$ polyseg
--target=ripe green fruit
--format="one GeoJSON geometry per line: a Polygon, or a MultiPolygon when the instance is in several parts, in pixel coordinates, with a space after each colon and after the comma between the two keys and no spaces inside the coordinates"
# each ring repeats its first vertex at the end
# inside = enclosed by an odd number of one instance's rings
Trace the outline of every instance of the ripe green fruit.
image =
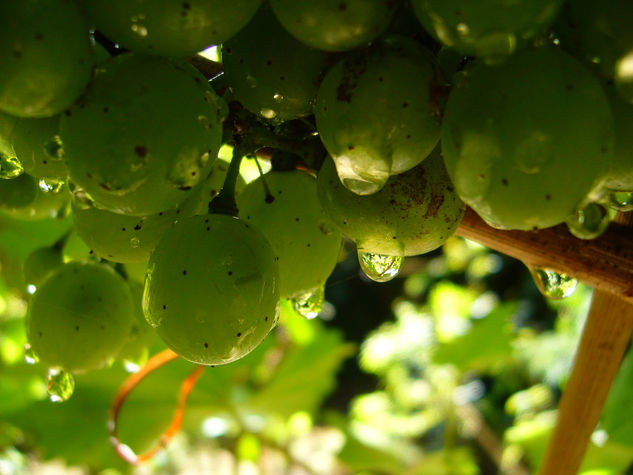
{"type": "Polygon", "coordinates": [[[338,178],[332,160],[326,160],[318,176],[318,193],[323,207],[335,224],[342,230],[343,234],[355,242],[359,252],[395,256],[408,256],[422,254],[435,249],[441,245],[454,233],[462,219],[465,208],[462,202],[456,194],[445,169],[443,161],[438,152],[435,152],[421,164],[407,172],[391,177],[380,191],[368,196],[359,196],[343,187],[338,178]]]}
{"type": "Polygon", "coordinates": [[[552,226],[560,223],[575,211],[610,165],[613,154],[613,120],[607,99],[597,79],[577,61],[559,49],[544,47],[539,49],[521,51],[499,66],[475,65],[451,92],[446,108],[442,129],[442,148],[448,172],[460,197],[491,225],[498,228],[527,230],[552,226]],[[574,179],[563,179],[571,173],[574,179]]]}
{"type": "Polygon", "coordinates": [[[71,262],[57,269],[38,289],[32,298],[27,319],[27,333],[32,348],[44,364],[73,372],[89,371],[103,366],[115,356],[126,340],[132,320],[132,302],[129,287],[121,277],[109,268],[98,264],[71,262]]]}
{"type": "Polygon", "coordinates": [[[419,44],[406,38],[392,37],[369,49],[352,53],[328,71],[319,90],[315,111],[317,129],[324,144],[336,164],[339,177],[345,186],[355,193],[363,195],[374,193],[383,187],[389,176],[401,173],[414,167],[428,156],[438,142],[440,133],[440,123],[432,104],[430,91],[435,75],[430,53],[419,44]]]}
{"type": "Polygon", "coordinates": [[[152,254],[148,265],[143,302],[143,307],[146,318],[169,348],[188,360],[198,364],[211,365],[228,363],[246,355],[259,344],[276,324],[279,302],[279,271],[272,248],[263,235],[252,225],[231,216],[214,214],[183,219],[165,233],[152,254]]]}
{"type": "Polygon", "coordinates": [[[288,298],[311,291],[322,286],[335,267],[340,249],[341,241],[341,233],[332,223],[322,208],[317,196],[316,181],[312,176],[300,171],[283,172],[273,171],[247,185],[237,198],[237,203],[242,219],[253,223],[266,237],[271,244],[278,259],[280,274],[280,297],[288,298]],[[267,197],[264,186],[264,181],[272,195],[267,197]]]}
{"type": "Polygon", "coordinates": [[[164,58],[125,53],[104,64],[80,101],[62,116],[60,131],[70,178],[102,207],[118,213],[138,216],[156,213],[172,208],[187,198],[191,189],[206,177],[217,155],[222,137],[221,123],[225,106],[210,88],[205,78],[189,64],[178,61],[172,62],[164,58]]]}
{"type": "Polygon", "coordinates": [[[77,2],[70,0],[21,0],[0,2],[0,71],[0,110],[21,117],[49,117],[59,113],[72,104],[80,95],[90,79],[94,58],[89,36],[88,24],[81,14],[77,2]]]}

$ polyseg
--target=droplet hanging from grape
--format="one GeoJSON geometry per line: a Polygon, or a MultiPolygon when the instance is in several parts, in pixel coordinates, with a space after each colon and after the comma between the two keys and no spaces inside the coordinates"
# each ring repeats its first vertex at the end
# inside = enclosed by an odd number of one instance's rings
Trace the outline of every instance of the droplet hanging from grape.
{"type": "Polygon", "coordinates": [[[307,319],[313,319],[317,317],[323,309],[325,297],[324,294],[324,287],[320,287],[310,292],[301,295],[292,299],[293,309],[299,314],[307,319]]]}
{"type": "Polygon", "coordinates": [[[24,361],[28,364],[35,364],[39,362],[39,358],[32,348],[30,344],[29,345],[28,343],[24,345],[24,361]]]}
{"type": "Polygon", "coordinates": [[[64,181],[59,179],[51,178],[41,178],[38,183],[41,190],[47,193],[59,193],[63,189],[64,181]]]}
{"type": "Polygon", "coordinates": [[[14,178],[22,174],[24,170],[22,165],[19,160],[15,157],[13,157],[0,153],[0,178],[5,179],[9,179],[14,178]]]}
{"type": "Polygon", "coordinates": [[[139,371],[143,367],[147,361],[149,357],[149,350],[146,348],[134,356],[129,356],[124,359],[123,364],[126,371],[130,373],[135,373],[139,371]]]}
{"type": "Polygon", "coordinates": [[[570,232],[575,236],[581,239],[594,239],[601,235],[607,228],[611,220],[610,211],[601,204],[596,202],[592,202],[583,207],[576,210],[576,212],[566,219],[566,224],[570,232]]]}
{"type": "Polygon", "coordinates": [[[402,256],[394,256],[368,253],[360,251],[358,253],[358,258],[361,269],[366,276],[370,279],[377,282],[386,282],[391,280],[397,276],[402,266],[404,259],[402,256]]]}
{"type": "Polygon", "coordinates": [[[611,191],[607,196],[608,204],[610,208],[620,212],[628,212],[633,210],[633,191],[611,191]]]}
{"type": "Polygon", "coordinates": [[[535,283],[540,292],[546,297],[550,299],[559,300],[568,297],[573,294],[578,284],[578,280],[571,276],[548,269],[543,269],[531,267],[528,267],[535,283]]]}
{"type": "Polygon", "coordinates": [[[53,402],[63,402],[69,399],[73,394],[75,386],[75,381],[73,376],[68,372],[59,369],[49,368],[47,375],[47,391],[49,395],[49,399],[53,402]]]}

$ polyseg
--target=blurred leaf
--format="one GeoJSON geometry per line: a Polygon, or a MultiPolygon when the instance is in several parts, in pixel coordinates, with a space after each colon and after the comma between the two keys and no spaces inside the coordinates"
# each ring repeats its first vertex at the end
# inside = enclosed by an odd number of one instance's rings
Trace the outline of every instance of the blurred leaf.
{"type": "Polygon", "coordinates": [[[511,357],[511,333],[512,329],[511,318],[518,306],[514,303],[506,303],[498,306],[482,319],[474,322],[471,330],[466,334],[450,342],[439,346],[433,357],[434,364],[452,364],[463,370],[474,368],[484,369],[492,364],[496,364],[511,357]]]}
{"type": "Polygon", "coordinates": [[[629,417],[622,417],[626,414],[630,414],[631,409],[631,401],[633,401],[633,355],[630,351],[624,359],[609,393],[607,400],[603,409],[602,418],[602,427],[608,434],[609,440],[633,446],[633,418],[629,417]]]}
{"type": "Polygon", "coordinates": [[[345,343],[339,333],[334,330],[324,330],[318,337],[304,346],[294,346],[287,349],[275,373],[267,384],[255,393],[245,406],[249,409],[261,414],[276,414],[287,417],[298,411],[304,411],[312,413],[317,409],[326,395],[335,387],[336,381],[335,376],[339,367],[344,360],[355,352],[355,344],[345,343]]]}
{"type": "Polygon", "coordinates": [[[480,473],[476,459],[471,450],[467,447],[460,447],[456,448],[440,450],[440,451],[425,454],[415,466],[405,472],[408,475],[475,475],[480,473]]]}

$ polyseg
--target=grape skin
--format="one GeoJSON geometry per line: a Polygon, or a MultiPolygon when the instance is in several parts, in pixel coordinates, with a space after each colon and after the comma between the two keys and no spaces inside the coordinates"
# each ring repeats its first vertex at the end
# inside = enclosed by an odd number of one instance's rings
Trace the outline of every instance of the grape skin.
{"type": "Polygon", "coordinates": [[[106,365],[109,359],[115,356],[126,340],[132,321],[132,302],[129,288],[123,279],[108,267],[90,263],[70,262],[59,268],[38,288],[31,301],[27,318],[27,330],[29,341],[33,349],[44,364],[73,372],[80,372],[93,370],[106,365]]]}
{"type": "Polygon", "coordinates": [[[279,305],[279,270],[272,248],[263,235],[254,227],[232,216],[216,214],[183,219],[165,233],[151,255],[147,270],[143,302],[144,315],[167,346],[184,358],[198,364],[209,365],[226,364],[245,356],[259,344],[276,324],[279,305]]]}
{"type": "Polygon", "coordinates": [[[448,171],[460,197],[491,225],[498,228],[527,230],[549,227],[560,223],[575,211],[607,169],[613,156],[613,120],[606,97],[598,81],[581,64],[565,53],[555,48],[545,47],[518,53],[501,65],[492,67],[480,63],[467,71],[462,82],[453,88],[449,97],[442,127],[442,148],[448,171]],[[563,179],[572,169],[574,179],[563,179]]]}
{"type": "Polygon", "coordinates": [[[355,194],[343,187],[338,178],[332,160],[327,160],[320,171],[317,183],[319,197],[324,208],[334,223],[342,230],[343,234],[356,243],[359,252],[396,256],[408,256],[422,254],[435,249],[445,242],[456,230],[463,216],[465,208],[455,191],[446,172],[441,156],[436,151],[420,165],[405,173],[391,177],[383,189],[373,195],[361,196],[355,194]]]}
{"type": "Polygon", "coordinates": [[[242,219],[254,223],[270,242],[278,259],[280,271],[280,294],[282,298],[290,298],[299,294],[303,294],[323,285],[335,267],[341,244],[341,234],[326,215],[317,197],[316,180],[306,173],[298,171],[279,172],[273,171],[247,185],[237,198],[237,203],[242,219]],[[267,199],[263,182],[269,187],[273,200],[267,199]]]}

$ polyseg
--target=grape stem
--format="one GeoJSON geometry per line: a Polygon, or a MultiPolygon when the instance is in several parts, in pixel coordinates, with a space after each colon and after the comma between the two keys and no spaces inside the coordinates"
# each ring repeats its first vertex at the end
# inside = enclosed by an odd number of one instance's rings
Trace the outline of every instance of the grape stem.
{"type": "Polygon", "coordinates": [[[231,162],[221,190],[217,196],[210,202],[208,210],[210,214],[223,214],[238,217],[238,210],[235,198],[236,185],[242,157],[250,152],[245,142],[241,141],[234,146],[231,162]]]}

